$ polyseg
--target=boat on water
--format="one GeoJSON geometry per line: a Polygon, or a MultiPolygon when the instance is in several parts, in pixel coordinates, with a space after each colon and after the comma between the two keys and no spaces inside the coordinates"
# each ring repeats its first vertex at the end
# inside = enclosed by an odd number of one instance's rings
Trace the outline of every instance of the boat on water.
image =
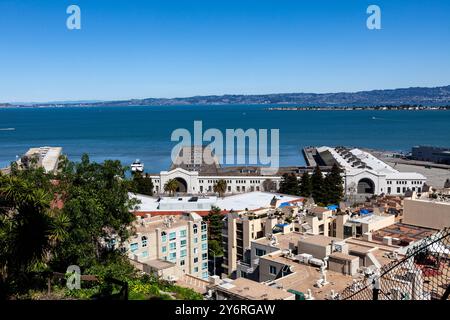
{"type": "Polygon", "coordinates": [[[0,128],[0,131],[15,131],[15,128],[0,128]]]}
{"type": "Polygon", "coordinates": [[[131,164],[131,171],[134,172],[143,172],[144,170],[144,164],[139,161],[141,160],[137,159],[131,164]]]}

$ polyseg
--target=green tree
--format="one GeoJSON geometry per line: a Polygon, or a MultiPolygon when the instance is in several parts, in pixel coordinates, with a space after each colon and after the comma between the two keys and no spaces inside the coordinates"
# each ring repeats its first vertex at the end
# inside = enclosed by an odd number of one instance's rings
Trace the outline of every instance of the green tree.
{"type": "Polygon", "coordinates": [[[71,264],[79,265],[82,269],[87,268],[97,263],[108,263],[107,249],[104,245],[104,240],[114,236],[118,239],[124,241],[128,238],[131,232],[129,227],[135,218],[131,212],[137,204],[135,200],[130,200],[128,196],[129,183],[125,178],[125,169],[119,161],[108,160],[101,164],[90,162],[88,155],[83,155],[81,163],[69,164],[67,168],[62,168],[61,180],[59,184],[61,188],[58,193],[63,195],[62,199],[64,203],[63,211],[69,218],[71,223],[68,232],[69,236],[56,250],[57,259],[53,260],[53,267],[57,270],[64,270],[71,264]]]}
{"type": "Polygon", "coordinates": [[[325,195],[323,200],[328,204],[339,204],[340,201],[342,201],[344,194],[342,174],[342,169],[336,164],[334,164],[329,174],[325,177],[324,181],[324,185],[325,195]]]}
{"type": "Polygon", "coordinates": [[[153,194],[153,189],[154,187],[151,178],[150,178],[147,173],[144,177],[141,173],[133,173],[133,179],[131,185],[130,191],[135,193],[152,196],[153,194]]]}
{"type": "Polygon", "coordinates": [[[282,182],[281,180],[280,185],[279,192],[281,193],[291,195],[299,195],[300,193],[300,187],[299,182],[296,175],[292,173],[292,174],[285,173],[282,177],[282,182]]]}
{"type": "Polygon", "coordinates": [[[324,189],[324,180],[323,175],[319,166],[316,166],[313,173],[311,177],[311,183],[312,191],[311,193],[313,198],[316,203],[323,203],[324,199],[325,190],[324,189]]]}
{"type": "Polygon", "coordinates": [[[304,172],[301,178],[300,183],[300,195],[304,197],[310,197],[312,193],[312,185],[310,176],[308,172],[304,172]]]}
{"type": "MultiPolygon", "coordinates": [[[[52,209],[53,194],[48,191],[38,187],[31,181],[26,180],[24,172],[28,172],[30,177],[36,177],[33,167],[22,171],[19,176],[0,176],[0,295],[5,296],[12,292],[24,292],[32,282],[31,272],[47,270],[49,261],[53,257],[52,250],[67,237],[66,229],[69,222],[67,217],[57,209],[52,209]]],[[[39,182],[43,182],[39,172],[39,182]]]]}
{"type": "Polygon", "coordinates": [[[208,224],[208,243],[209,249],[214,251],[216,256],[220,256],[223,255],[222,241],[222,237],[223,217],[221,213],[221,209],[215,206],[213,206],[206,217],[203,218],[208,224]]]}
{"type": "Polygon", "coordinates": [[[223,197],[227,189],[227,183],[224,179],[220,179],[214,184],[213,188],[214,192],[218,193],[219,195],[219,197],[223,197]]]}
{"type": "Polygon", "coordinates": [[[178,184],[177,180],[174,179],[168,180],[164,186],[164,191],[169,193],[170,196],[174,196],[173,195],[176,191],[178,188],[178,184]]]}

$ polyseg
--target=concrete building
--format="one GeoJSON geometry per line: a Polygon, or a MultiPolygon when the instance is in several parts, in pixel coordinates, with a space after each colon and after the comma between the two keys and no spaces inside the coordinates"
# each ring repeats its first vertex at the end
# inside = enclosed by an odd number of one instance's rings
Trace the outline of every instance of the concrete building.
{"type": "Polygon", "coordinates": [[[330,147],[321,147],[316,150],[322,162],[329,166],[337,164],[343,168],[344,172],[344,181],[345,193],[350,196],[365,195],[376,195],[383,194],[402,195],[408,190],[420,192],[423,186],[426,181],[426,177],[421,174],[413,172],[400,172],[371,154],[365,151],[356,148],[352,149],[341,147],[332,148],[330,147]]]}
{"type": "Polygon", "coordinates": [[[273,195],[272,201],[263,208],[252,210],[245,210],[238,212],[229,212],[224,219],[222,233],[224,252],[224,257],[222,266],[226,275],[234,277],[238,267],[243,268],[243,272],[253,272],[249,269],[250,260],[254,258],[251,249],[251,244],[253,240],[263,238],[274,232],[274,228],[289,229],[293,232],[293,225],[284,223],[282,210],[288,206],[302,206],[305,198],[298,198],[282,195],[273,195]]]}
{"type": "MultiPolygon", "coordinates": [[[[207,156],[208,164],[201,163],[201,147],[183,150],[188,156],[191,152],[191,157],[187,156],[190,162],[186,163],[180,160],[171,165],[169,171],[162,171],[158,174],[150,174],[156,194],[164,194],[164,184],[173,179],[178,182],[177,192],[195,195],[204,194],[212,194],[215,183],[222,179],[227,182],[226,195],[256,191],[278,191],[283,173],[293,173],[299,177],[305,172],[312,172],[313,167],[280,167],[276,173],[267,174],[263,167],[226,167],[222,168],[215,158],[208,152],[207,156]]],[[[325,175],[335,163],[344,168],[344,185],[346,194],[355,196],[362,195],[385,194],[402,195],[408,190],[420,192],[423,185],[426,181],[426,176],[413,172],[400,172],[367,152],[359,149],[349,149],[342,147],[321,147],[316,149],[314,164],[320,165],[325,175]]],[[[305,153],[305,158],[309,163],[313,160],[305,153]]]]}
{"type": "MultiPolygon", "coordinates": [[[[59,163],[60,157],[62,153],[62,147],[47,147],[43,147],[31,148],[23,155],[16,161],[17,165],[19,169],[24,169],[32,167],[41,167],[48,173],[52,172],[56,173],[59,163]]],[[[1,172],[5,174],[9,174],[11,168],[10,167],[2,169],[1,168],[1,172]]]]}
{"type": "Polygon", "coordinates": [[[120,249],[127,253],[130,259],[143,266],[140,268],[145,272],[153,273],[174,281],[186,274],[202,279],[208,279],[208,259],[207,224],[203,222],[201,217],[195,213],[191,212],[176,216],[150,216],[140,217],[134,225],[135,233],[120,249]]]}
{"type": "Polygon", "coordinates": [[[264,284],[243,278],[239,278],[234,280],[228,279],[219,280],[218,283],[209,287],[213,292],[213,296],[214,300],[295,300],[295,294],[284,290],[268,286],[264,284]]]}
{"type": "Polygon", "coordinates": [[[403,222],[406,224],[435,229],[439,230],[444,228],[450,226],[450,195],[438,192],[426,192],[419,195],[418,193],[414,193],[411,198],[405,198],[404,201],[403,222]]]}
{"type": "Polygon", "coordinates": [[[437,147],[429,146],[416,146],[412,148],[411,158],[414,160],[425,161],[437,163],[442,164],[450,164],[450,148],[437,147]]]}

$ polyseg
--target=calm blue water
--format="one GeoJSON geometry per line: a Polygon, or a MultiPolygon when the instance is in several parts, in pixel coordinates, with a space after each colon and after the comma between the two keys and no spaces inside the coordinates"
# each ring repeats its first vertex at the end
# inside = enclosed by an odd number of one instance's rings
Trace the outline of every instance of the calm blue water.
{"type": "Polygon", "coordinates": [[[145,163],[146,171],[155,172],[167,169],[170,164],[171,149],[177,143],[169,141],[172,131],[178,128],[186,128],[193,131],[193,120],[202,120],[204,129],[217,128],[224,132],[228,128],[280,129],[280,164],[284,166],[289,165],[303,165],[304,161],[301,154],[301,147],[312,145],[347,145],[398,151],[409,151],[413,145],[422,144],[450,146],[450,112],[440,111],[266,111],[267,106],[177,106],[175,107],[114,107],[80,108],[0,109],[0,167],[6,166],[19,155],[34,146],[62,146],[64,151],[72,160],[79,160],[82,153],[88,153],[92,160],[117,159],[128,165],[137,158],[145,163]],[[5,131],[1,128],[15,128],[15,131],[5,131]]]}

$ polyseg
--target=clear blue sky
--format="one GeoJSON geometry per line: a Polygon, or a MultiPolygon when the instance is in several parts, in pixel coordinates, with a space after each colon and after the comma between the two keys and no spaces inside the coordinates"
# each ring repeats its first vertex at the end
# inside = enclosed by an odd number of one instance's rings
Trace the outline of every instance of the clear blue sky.
{"type": "Polygon", "coordinates": [[[166,97],[235,93],[325,92],[350,91],[416,86],[450,85],[450,1],[446,0],[385,0],[310,0],[306,1],[276,0],[70,0],[0,0],[0,101],[7,102],[166,97]],[[382,30],[373,31],[366,29],[366,10],[369,4],[378,4],[382,10],[382,30]],[[66,8],[71,4],[78,4],[82,11],[82,30],[70,31],[66,28],[66,8]]]}

